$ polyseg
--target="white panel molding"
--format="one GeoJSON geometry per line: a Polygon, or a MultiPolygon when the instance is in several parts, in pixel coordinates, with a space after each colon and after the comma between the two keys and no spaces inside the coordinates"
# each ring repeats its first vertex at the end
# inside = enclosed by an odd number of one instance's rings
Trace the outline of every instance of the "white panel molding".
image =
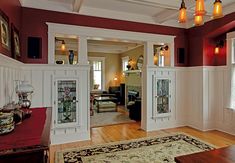
{"type": "MultiPolygon", "coordinates": [[[[180,67],[158,68],[160,67],[144,65],[142,72],[142,82],[145,82],[142,89],[147,91],[142,91],[142,96],[146,102],[142,103],[142,114],[143,119],[141,124],[141,128],[150,131],[168,128],[184,126],[189,126],[204,131],[215,129],[235,135],[235,111],[227,108],[226,103],[227,96],[229,89],[227,83],[229,79],[229,66],[216,66],[180,67]],[[165,118],[155,121],[151,119],[152,109],[151,93],[152,87],[151,82],[151,78],[154,71],[165,73],[170,73],[175,79],[175,94],[174,109],[170,118],[165,118]],[[147,119],[143,115],[147,113],[147,119]]],[[[71,140],[75,141],[80,140],[86,140],[90,138],[89,127],[89,102],[89,73],[90,69],[89,65],[59,65],[49,64],[45,65],[39,64],[24,64],[7,57],[0,54],[0,108],[8,102],[9,102],[9,96],[14,88],[13,83],[8,81],[25,79],[30,82],[36,89],[32,96],[32,107],[37,107],[41,106],[48,107],[52,106],[52,78],[54,74],[67,76],[73,74],[80,77],[84,77],[82,83],[81,92],[85,93],[83,99],[82,115],[85,115],[81,117],[81,128],[73,129],[66,133],[71,133],[71,140]]],[[[55,137],[54,142],[56,144],[61,142],[64,136],[69,136],[61,131],[56,131],[56,134],[52,133],[55,137]]],[[[13,98],[17,100],[17,96],[13,98]]]]}
{"type": "Polygon", "coordinates": [[[14,82],[16,80],[22,80],[21,67],[24,64],[11,58],[0,53],[0,108],[5,105],[13,101],[17,101],[18,99],[18,98],[15,92],[15,86],[16,86],[14,82]]]}

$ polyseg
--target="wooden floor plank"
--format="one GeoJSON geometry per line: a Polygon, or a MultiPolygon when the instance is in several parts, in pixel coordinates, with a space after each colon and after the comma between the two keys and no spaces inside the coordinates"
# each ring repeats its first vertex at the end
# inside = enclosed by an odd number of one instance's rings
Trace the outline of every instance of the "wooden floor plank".
{"type": "Polygon", "coordinates": [[[91,140],[89,141],[78,142],[59,145],[55,145],[50,147],[50,163],[54,163],[54,159],[55,151],[57,151],[72,148],[80,147],[84,146],[100,144],[118,141],[134,139],[146,137],[157,136],[157,135],[168,134],[179,132],[183,132],[193,136],[214,145],[218,147],[223,147],[235,144],[235,136],[230,135],[219,131],[210,131],[204,132],[188,127],[173,128],[171,129],[162,130],[151,132],[146,132],[140,129],[140,123],[130,123],[128,124],[124,124],[94,128],[91,129],[91,140]]]}

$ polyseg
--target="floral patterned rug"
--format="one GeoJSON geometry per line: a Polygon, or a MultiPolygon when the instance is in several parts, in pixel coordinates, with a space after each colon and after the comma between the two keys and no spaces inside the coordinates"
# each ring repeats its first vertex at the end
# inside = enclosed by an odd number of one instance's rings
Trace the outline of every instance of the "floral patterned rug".
{"type": "Polygon", "coordinates": [[[71,149],[57,152],[56,157],[56,163],[174,163],[174,157],[178,156],[183,155],[215,149],[215,147],[198,139],[180,132],[179,134],[170,135],[161,137],[154,137],[138,139],[127,141],[118,142],[99,145],[75,149],[71,149]]]}

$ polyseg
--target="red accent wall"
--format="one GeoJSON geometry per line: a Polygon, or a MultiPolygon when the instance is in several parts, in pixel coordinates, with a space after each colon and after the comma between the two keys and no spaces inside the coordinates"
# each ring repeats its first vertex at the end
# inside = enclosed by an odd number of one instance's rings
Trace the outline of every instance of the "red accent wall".
{"type": "MultiPolygon", "coordinates": [[[[19,30],[21,29],[21,5],[19,1],[20,0],[0,0],[0,8],[9,18],[9,28],[10,26],[9,30],[11,30],[11,23],[13,23],[15,27],[19,30]]],[[[11,51],[9,51],[4,48],[0,45],[0,52],[3,54],[11,57],[11,51]]]]}
{"type": "Polygon", "coordinates": [[[225,37],[226,39],[226,34],[234,29],[235,25],[235,12],[216,20],[210,21],[199,27],[194,27],[187,30],[188,48],[189,58],[188,63],[189,61],[189,66],[215,66],[226,65],[226,43],[223,48],[221,49],[220,54],[216,55],[214,53],[214,48],[216,43],[219,39],[223,39],[226,42],[225,37]]]}
{"type": "Polygon", "coordinates": [[[29,63],[47,63],[48,49],[48,38],[47,31],[48,31],[47,27],[46,22],[50,22],[67,24],[92,27],[103,28],[122,30],[129,31],[149,33],[158,34],[162,34],[173,35],[177,36],[175,39],[175,53],[177,48],[187,48],[186,44],[185,33],[186,29],[156,25],[141,23],[126,21],[103,18],[88,16],[72,14],[50,11],[36,9],[28,8],[23,8],[22,13],[22,30],[21,34],[22,38],[22,45],[23,58],[24,62],[29,63]],[[29,36],[42,37],[42,59],[31,59],[27,58],[27,39],[29,36]]]}

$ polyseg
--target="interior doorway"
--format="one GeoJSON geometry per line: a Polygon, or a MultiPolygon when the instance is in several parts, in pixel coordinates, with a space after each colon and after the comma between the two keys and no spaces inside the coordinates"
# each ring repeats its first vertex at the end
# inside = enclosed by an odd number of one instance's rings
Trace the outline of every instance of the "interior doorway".
{"type": "Polygon", "coordinates": [[[109,125],[114,125],[118,124],[140,122],[141,120],[141,95],[142,97],[141,88],[141,64],[143,64],[144,46],[142,42],[122,40],[120,39],[97,38],[93,38],[88,40],[87,39],[88,59],[90,66],[90,96],[91,100],[90,107],[90,124],[91,128],[104,126],[109,125]]]}

